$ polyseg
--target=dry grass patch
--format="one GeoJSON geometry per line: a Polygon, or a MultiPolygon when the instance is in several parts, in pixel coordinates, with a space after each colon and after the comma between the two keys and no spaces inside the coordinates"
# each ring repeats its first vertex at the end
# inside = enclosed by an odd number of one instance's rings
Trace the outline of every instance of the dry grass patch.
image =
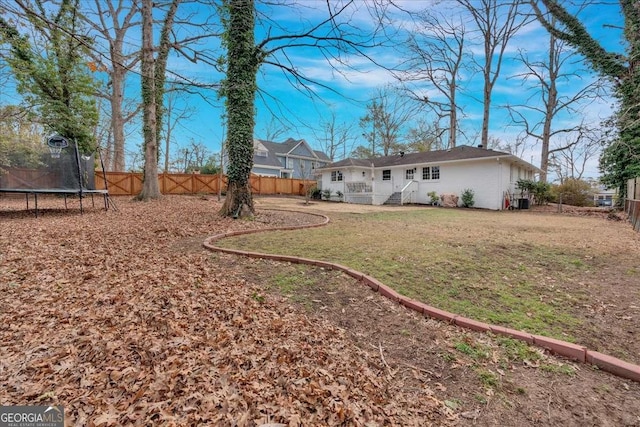
{"type": "Polygon", "coordinates": [[[629,333],[638,332],[632,319],[640,314],[637,303],[640,290],[635,284],[640,283],[640,240],[627,224],[586,217],[576,217],[520,212],[493,212],[474,210],[426,208],[363,213],[331,213],[332,223],[320,229],[269,233],[228,239],[220,243],[224,246],[328,260],[344,264],[374,276],[403,294],[442,308],[480,320],[581,343],[602,351],[608,351],[632,361],[640,362],[640,345],[636,342],[629,346],[629,333]]]}

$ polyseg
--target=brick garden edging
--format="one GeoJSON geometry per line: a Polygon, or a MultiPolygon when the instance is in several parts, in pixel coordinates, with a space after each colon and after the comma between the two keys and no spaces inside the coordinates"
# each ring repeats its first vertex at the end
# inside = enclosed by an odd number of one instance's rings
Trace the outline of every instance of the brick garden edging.
{"type": "Polygon", "coordinates": [[[299,212],[324,218],[322,223],[306,225],[275,227],[238,231],[217,234],[209,237],[202,243],[205,248],[212,251],[241,255],[253,258],[268,259],[315,266],[343,272],[349,276],[366,285],[374,291],[385,297],[425,316],[478,332],[489,332],[519,340],[545,349],[551,352],[578,362],[592,364],[602,370],[620,377],[640,382],[640,366],[594,351],[589,350],[583,346],[551,338],[499,326],[493,325],[470,319],[430,306],[402,295],[373,277],[348,267],[336,263],[293,256],[271,254],[224,248],[216,246],[212,243],[227,237],[270,231],[293,230],[324,226],[330,222],[329,217],[321,214],[305,212],[299,212]]]}

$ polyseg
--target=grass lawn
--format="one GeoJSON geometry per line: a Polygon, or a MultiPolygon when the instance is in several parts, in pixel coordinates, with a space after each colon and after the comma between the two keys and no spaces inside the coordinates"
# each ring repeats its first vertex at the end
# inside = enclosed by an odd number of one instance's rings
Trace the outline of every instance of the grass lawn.
{"type": "Polygon", "coordinates": [[[592,285],[602,285],[603,272],[615,267],[630,280],[640,281],[640,273],[633,266],[633,253],[638,254],[636,236],[622,224],[595,218],[570,217],[520,212],[496,212],[473,210],[425,208],[416,210],[397,209],[371,213],[331,213],[331,225],[309,230],[264,233],[227,239],[218,243],[224,246],[334,261],[372,275],[403,294],[434,306],[479,320],[571,341],[575,341],[584,327],[584,309],[593,303],[592,285]],[[602,239],[612,242],[628,239],[635,244],[630,253],[621,254],[616,245],[602,243],[602,239]]]}

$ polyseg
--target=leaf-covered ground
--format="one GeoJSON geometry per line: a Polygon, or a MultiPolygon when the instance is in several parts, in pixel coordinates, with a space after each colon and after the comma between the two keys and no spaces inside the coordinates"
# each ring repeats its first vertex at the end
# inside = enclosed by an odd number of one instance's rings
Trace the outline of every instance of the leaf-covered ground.
{"type": "Polygon", "coordinates": [[[200,246],[206,236],[224,231],[316,222],[318,218],[309,215],[261,210],[254,221],[223,220],[216,213],[220,205],[215,199],[192,197],[165,197],[162,201],[142,203],[116,198],[119,211],[90,209],[84,213],[46,209],[63,206],[59,199],[40,201],[45,210],[39,219],[24,210],[24,199],[0,199],[0,404],[64,404],[69,425],[95,426],[128,425],[530,425],[640,425],[640,386],[585,366],[577,366],[521,346],[423,318],[388,301],[342,274],[207,252],[200,246]]]}
{"type": "Polygon", "coordinates": [[[6,210],[25,202],[2,199],[0,221],[0,404],[63,404],[70,425],[258,425],[277,422],[287,425],[377,425],[382,423],[405,425],[447,424],[449,411],[435,396],[430,387],[407,391],[393,384],[367,354],[347,339],[344,331],[326,322],[310,321],[307,315],[280,301],[261,297],[255,283],[249,283],[241,274],[217,266],[207,251],[176,251],[176,242],[203,240],[206,235],[228,230],[317,221],[316,217],[278,212],[259,214],[255,221],[234,221],[217,217],[218,202],[194,197],[168,197],[159,202],[139,203],[117,199],[118,212],[91,210],[80,216],[78,212],[45,210],[37,220],[32,213],[6,210]]]}

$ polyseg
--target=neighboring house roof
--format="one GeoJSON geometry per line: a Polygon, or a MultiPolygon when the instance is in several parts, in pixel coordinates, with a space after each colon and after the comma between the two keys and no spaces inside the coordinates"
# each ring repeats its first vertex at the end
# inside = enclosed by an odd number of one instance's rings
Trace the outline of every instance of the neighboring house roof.
{"type": "Polygon", "coordinates": [[[266,150],[267,155],[265,156],[258,155],[257,151],[254,150],[253,161],[255,166],[262,166],[280,168],[284,167],[280,161],[279,161],[276,155],[276,151],[269,146],[273,143],[267,141],[257,140],[254,143],[254,148],[256,145],[264,147],[266,150]]]}
{"type": "Polygon", "coordinates": [[[328,155],[323,152],[318,150],[314,150],[314,152],[318,158],[320,160],[329,163],[331,162],[331,160],[328,155]]]}
{"type": "Polygon", "coordinates": [[[304,139],[296,140],[292,138],[288,138],[287,140],[281,143],[264,140],[254,140],[254,147],[264,148],[267,152],[267,156],[260,156],[254,151],[254,165],[280,167],[284,167],[277,156],[290,155],[301,157],[305,157],[310,159],[314,158],[321,161],[330,162],[329,157],[324,153],[320,151],[312,149],[304,139]],[[293,153],[301,144],[309,152],[310,156],[303,156],[293,153]]]}
{"type": "Polygon", "coordinates": [[[356,159],[350,158],[329,164],[320,169],[332,169],[348,167],[361,167],[370,168],[372,164],[376,168],[391,167],[396,166],[457,161],[499,157],[504,158],[509,158],[514,162],[539,170],[538,168],[523,160],[511,154],[477,147],[467,146],[459,146],[451,149],[413,153],[399,154],[368,159],[356,159]]]}

